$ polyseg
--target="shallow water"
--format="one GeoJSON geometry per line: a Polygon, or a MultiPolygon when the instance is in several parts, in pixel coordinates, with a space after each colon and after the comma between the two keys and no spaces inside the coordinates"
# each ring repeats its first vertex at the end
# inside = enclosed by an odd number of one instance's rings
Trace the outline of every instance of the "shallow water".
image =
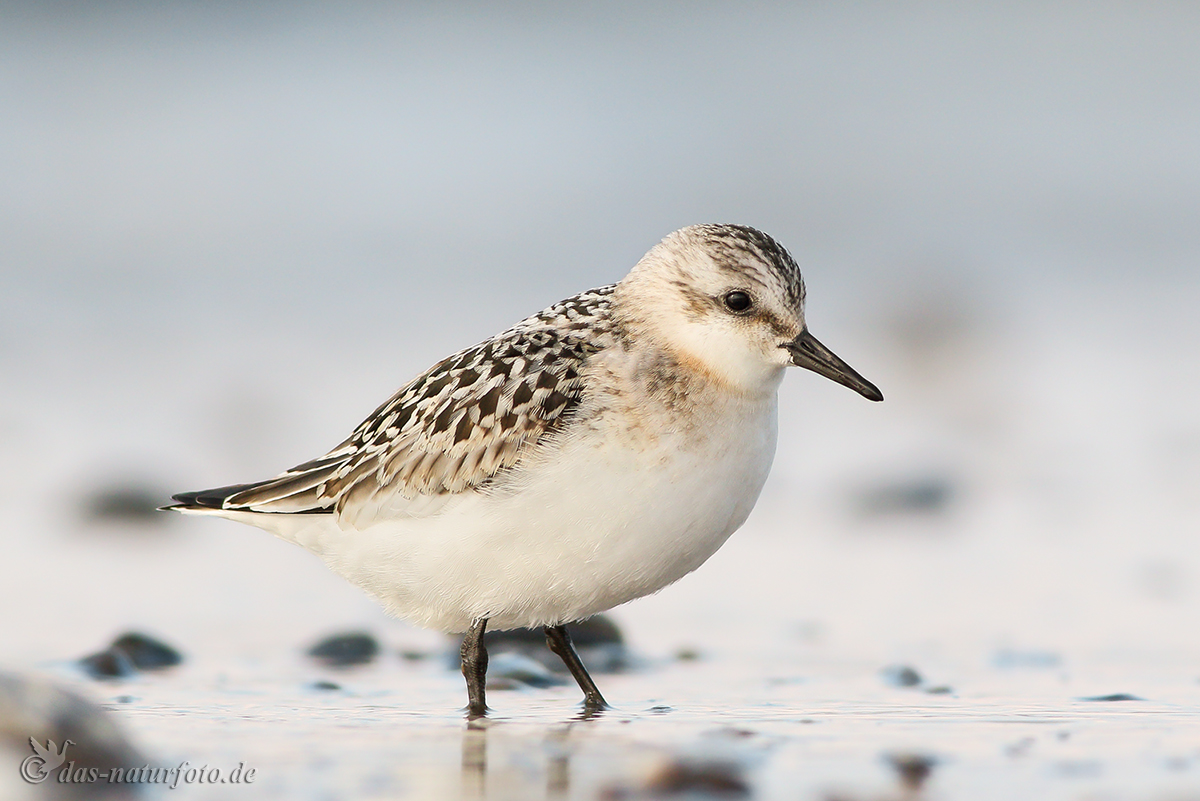
{"type": "MultiPolygon", "coordinates": [[[[461,679],[438,660],[403,662],[391,651],[378,665],[330,674],[289,659],[247,665],[203,659],[169,676],[146,679],[110,690],[87,688],[119,713],[127,730],[165,764],[256,767],[256,782],[244,790],[286,797],[539,798],[635,797],[676,763],[719,766],[752,787],[756,798],[910,797],[890,759],[917,756],[934,760],[924,791],[932,798],[1012,798],[1168,797],[1194,790],[1200,758],[1195,732],[1199,692],[1192,663],[1156,663],[1155,676],[1132,679],[1130,667],[1096,660],[1081,668],[1005,669],[982,665],[947,665],[953,688],[949,693],[885,686],[875,662],[848,660],[792,642],[736,658],[716,654],[694,662],[665,661],[629,675],[602,676],[602,687],[617,707],[594,720],[574,720],[578,698],[574,688],[490,693],[494,714],[483,726],[467,727],[456,709],[464,700],[461,679]],[[1141,701],[1083,701],[1098,688],[1135,692],[1141,701]],[[306,688],[318,676],[336,681],[343,689],[327,692],[306,688]]],[[[228,788],[186,787],[196,797],[230,797],[228,788]]]]}
{"type": "MultiPolygon", "coordinates": [[[[256,783],[237,790],[287,797],[536,798],[632,797],[670,775],[671,765],[717,765],[753,788],[754,798],[910,798],[890,759],[910,755],[934,760],[923,792],[930,798],[1181,798],[1196,790],[1200,768],[1200,685],[1187,605],[1145,595],[1132,583],[1115,603],[1106,558],[1083,559],[1080,574],[1101,580],[1023,571],[976,539],[862,542],[882,532],[793,537],[777,516],[789,502],[768,497],[760,516],[778,526],[750,525],[701,571],[660,594],[616,611],[635,657],[633,670],[596,677],[615,709],[593,720],[579,720],[579,694],[573,686],[490,692],[490,725],[474,731],[462,719],[463,680],[448,664],[451,642],[391,620],[297,549],[231,525],[186,519],[147,556],[145,541],[115,539],[85,562],[88,574],[117,577],[119,564],[135,568],[141,601],[99,592],[77,615],[42,632],[40,650],[95,651],[115,625],[144,626],[185,651],[181,668],[110,683],[84,680],[69,663],[35,656],[33,632],[23,629],[27,666],[81,690],[114,711],[137,745],[164,764],[256,767],[256,783]],[[322,634],[361,626],[375,632],[384,650],[371,665],[340,670],[320,667],[301,653],[322,634]],[[886,670],[904,664],[919,673],[916,686],[894,686],[886,670]],[[322,679],[340,685],[335,691],[314,688],[322,679]],[[1134,700],[1088,700],[1121,693],[1134,700]]],[[[229,789],[193,785],[176,791],[199,797],[229,797],[229,789]]],[[[1024,544],[1023,558],[1056,559],[1055,549],[1024,544]]],[[[85,585],[92,593],[113,585],[95,579],[85,585]]]]}
{"type": "Polygon", "coordinates": [[[761,799],[1179,799],[1200,797],[1200,414],[1200,252],[1196,12],[1190,6],[878,10],[760,5],[455,12],[344,4],[340,13],[293,5],[239,10],[113,7],[67,18],[48,6],[12,13],[0,30],[0,170],[0,544],[0,669],[51,676],[105,705],[143,752],[162,762],[255,767],[253,786],[166,790],[192,797],[621,798],[664,792],[696,765],[761,799]],[[299,549],[221,520],[96,518],[96,494],[129,489],[153,495],[264,477],[331,447],[397,385],[435,361],[566,295],[619,278],[647,247],[677,225],[719,219],[759,224],[791,248],[806,272],[811,330],[886,393],[881,405],[798,371],[783,383],[777,463],[753,517],[710,562],[672,588],[614,611],[637,662],[629,673],[596,676],[614,711],[583,722],[570,687],[492,692],[490,726],[466,727],[462,679],[443,660],[448,641],[393,620],[299,549]],[[182,667],[110,683],[85,679],[71,664],[129,628],[151,632],[184,652],[182,667]],[[369,629],[385,646],[376,664],[340,672],[315,666],[302,652],[324,634],[369,629]],[[906,665],[919,673],[917,686],[893,687],[886,671],[906,665]],[[933,765],[920,789],[894,764],[933,765]]]}

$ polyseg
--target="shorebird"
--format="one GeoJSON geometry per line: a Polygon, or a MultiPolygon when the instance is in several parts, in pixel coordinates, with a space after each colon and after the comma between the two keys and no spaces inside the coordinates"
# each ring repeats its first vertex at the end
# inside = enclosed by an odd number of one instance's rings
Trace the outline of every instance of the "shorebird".
{"type": "Polygon", "coordinates": [[[768,234],[740,225],[695,225],[673,232],[650,250],[623,280],[561,301],[487,340],[449,356],[406,384],[331,451],[268,480],[174,495],[179,511],[220,516],[259,527],[315,553],[333,570],[372,595],[393,615],[450,633],[467,632],[460,651],[472,718],[486,714],[484,628],[544,627],[549,647],[564,661],[584,693],[585,712],[608,706],[572,646],[565,625],[659,590],[701,566],[747,518],[767,477],[777,439],[777,389],[789,364],[809,369],[879,402],[880,391],[811,335],[805,323],[805,287],[794,258],[768,234]]]}

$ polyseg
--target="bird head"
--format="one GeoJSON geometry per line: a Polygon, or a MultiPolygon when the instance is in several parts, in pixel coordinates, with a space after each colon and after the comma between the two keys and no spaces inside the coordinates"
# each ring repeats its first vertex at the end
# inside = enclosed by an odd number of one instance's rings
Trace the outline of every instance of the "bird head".
{"type": "Polygon", "coordinates": [[[687,363],[736,391],[750,393],[774,391],[787,365],[810,369],[873,400],[883,400],[880,391],[811,335],[805,321],[805,287],[795,260],[775,239],[753,228],[735,225],[695,225],[675,231],[650,250],[618,286],[617,298],[639,334],[651,338],[681,362],[687,363]]]}

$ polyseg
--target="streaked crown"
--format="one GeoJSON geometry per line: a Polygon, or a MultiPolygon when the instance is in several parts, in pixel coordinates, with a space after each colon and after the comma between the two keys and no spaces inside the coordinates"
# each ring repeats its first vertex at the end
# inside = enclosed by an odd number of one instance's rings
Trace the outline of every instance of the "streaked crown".
{"type": "Polygon", "coordinates": [[[652,248],[617,287],[617,298],[634,331],[658,343],[682,362],[691,363],[740,391],[772,390],[789,359],[782,345],[798,336],[804,327],[804,285],[796,262],[783,246],[761,231],[742,225],[708,224],[691,226],[673,232],[652,248]]]}

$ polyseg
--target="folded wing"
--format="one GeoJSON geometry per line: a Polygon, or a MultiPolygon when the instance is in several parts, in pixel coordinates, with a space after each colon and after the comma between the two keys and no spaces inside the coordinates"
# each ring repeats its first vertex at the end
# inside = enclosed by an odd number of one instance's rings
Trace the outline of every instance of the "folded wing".
{"type": "Polygon", "coordinates": [[[322,457],[297,466],[267,481],[176,495],[177,508],[288,514],[334,513],[356,519],[363,510],[396,505],[396,500],[461,493],[481,488],[502,471],[514,467],[530,449],[565,426],[584,393],[581,372],[588,357],[604,345],[594,337],[596,317],[606,312],[612,287],[605,287],[561,302],[492,339],[448,357],[404,387],[364,421],[349,438],[322,457]]]}

